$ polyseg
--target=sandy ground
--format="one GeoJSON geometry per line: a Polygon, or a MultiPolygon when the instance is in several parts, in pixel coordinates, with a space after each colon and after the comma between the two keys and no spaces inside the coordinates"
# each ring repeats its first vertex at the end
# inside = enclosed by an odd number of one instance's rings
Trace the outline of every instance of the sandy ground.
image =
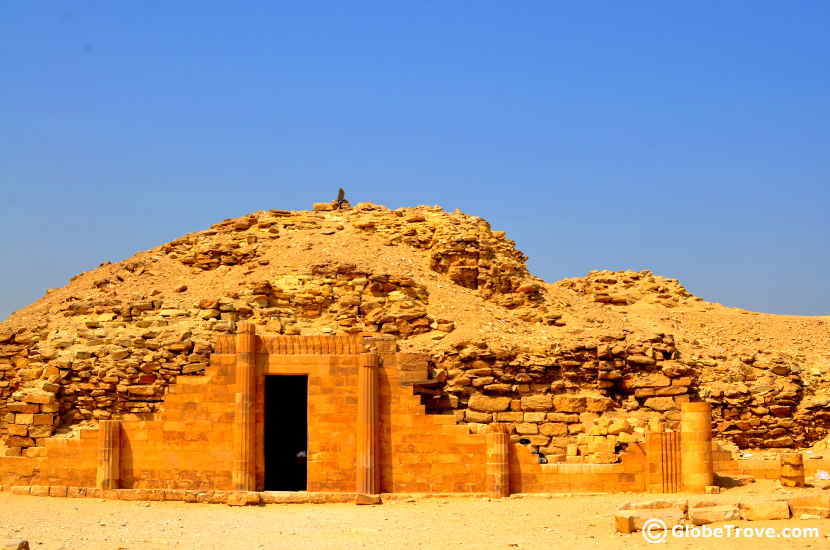
{"type": "MultiPolygon", "coordinates": [[[[5,538],[28,539],[33,549],[208,549],[355,549],[371,548],[398,549],[480,549],[611,548],[652,547],[639,534],[621,535],[613,532],[613,512],[622,502],[654,499],[654,495],[625,495],[529,497],[499,500],[454,498],[388,501],[380,506],[356,506],[349,504],[311,505],[273,505],[261,507],[233,508],[223,505],[191,504],[172,502],[147,503],[20,496],[0,492],[0,542],[5,538]]],[[[732,522],[743,527],[818,527],[820,538],[778,538],[680,539],[670,537],[664,545],[677,548],[722,548],[727,543],[731,550],[748,550],[752,548],[826,548],[830,539],[830,520],[794,520],[762,522],[732,522]]],[[[772,487],[749,486],[714,496],[687,496],[691,499],[733,501],[751,492],[763,497],[781,497],[772,487]]]]}

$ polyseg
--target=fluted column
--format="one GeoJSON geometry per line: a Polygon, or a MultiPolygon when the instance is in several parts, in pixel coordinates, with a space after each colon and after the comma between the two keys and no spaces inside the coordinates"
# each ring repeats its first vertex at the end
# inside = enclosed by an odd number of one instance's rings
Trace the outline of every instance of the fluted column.
{"type": "Polygon", "coordinates": [[[709,404],[704,402],[689,402],[681,404],[681,477],[684,490],[690,492],[705,492],[705,487],[713,485],[714,477],[711,447],[712,443],[711,408],[709,404]]]}
{"type": "Polygon", "coordinates": [[[256,392],[256,339],[255,324],[248,322],[239,322],[236,340],[236,363],[235,372],[236,382],[234,436],[234,456],[232,478],[234,490],[256,491],[256,419],[255,414],[256,392]]]}
{"type": "Polygon", "coordinates": [[[121,477],[120,468],[121,422],[118,420],[103,420],[99,422],[99,445],[97,469],[96,483],[96,487],[103,489],[116,489],[120,488],[121,477]]]}
{"type": "Polygon", "coordinates": [[[380,492],[380,473],[378,461],[379,453],[379,426],[378,411],[379,403],[377,374],[378,356],[372,353],[360,354],[358,373],[358,399],[356,491],[361,494],[373,495],[380,492]]]}
{"type": "Polygon", "coordinates": [[[509,446],[510,436],[503,424],[491,424],[490,429],[486,434],[486,488],[489,496],[495,498],[506,497],[510,495],[510,483],[509,446]]]}

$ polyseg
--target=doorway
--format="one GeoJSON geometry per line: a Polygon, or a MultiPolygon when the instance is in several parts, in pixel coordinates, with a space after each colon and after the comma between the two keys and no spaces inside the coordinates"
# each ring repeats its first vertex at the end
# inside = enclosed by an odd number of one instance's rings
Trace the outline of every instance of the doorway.
{"type": "Polygon", "coordinates": [[[265,377],[265,435],[264,440],[265,468],[264,489],[276,491],[303,491],[307,489],[307,477],[308,429],[307,408],[308,376],[295,376],[271,375],[265,377]]]}

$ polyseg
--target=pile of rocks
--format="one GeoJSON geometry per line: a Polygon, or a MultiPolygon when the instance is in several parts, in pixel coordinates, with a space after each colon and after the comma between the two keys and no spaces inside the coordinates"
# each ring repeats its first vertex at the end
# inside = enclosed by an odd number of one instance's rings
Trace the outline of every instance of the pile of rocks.
{"type": "Polygon", "coordinates": [[[640,302],[659,304],[668,307],[672,307],[682,304],[701,301],[701,299],[689,293],[677,279],[670,279],[654,275],[650,270],[644,270],[639,272],[629,271],[618,271],[598,270],[589,272],[585,277],[565,279],[556,283],[557,286],[591,297],[594,302],[611,305],[628,305],[640,302]]]}
{"type": "Polygon", "coordinates": [[[743,448],[767,448],[804,446],[822,437],[826,430],[830,416],[822,409],[830,403],[830,397],[824,398],[814,395],[808,401],[804,397],[804,383],[797,358],[783,353],[762,352],[730,359],[720,357],[707,360],[690,360],[696,371],[701,373],[698,390],[702,398],[712,405],[714,427],[717,433],[730,439],[743,448]]]}

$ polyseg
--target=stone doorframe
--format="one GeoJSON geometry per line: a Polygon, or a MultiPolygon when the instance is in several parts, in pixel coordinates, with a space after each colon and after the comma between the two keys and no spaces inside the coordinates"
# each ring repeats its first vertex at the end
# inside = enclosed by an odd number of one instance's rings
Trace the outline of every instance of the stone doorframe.
{"type": "MultiPolygon", "coordinates": [[[[380,355],[374,351],[365,351],[362,338],[355,336],[322,336],[318,338],[276,337],[268,342],[271,348],[263,351],[281,354],[309,354],[358,355],[358,414],[355,420],[357,449],[355,481],[355,492],[365,494],[377,494],[380,490],[379,449],[379,423],[378,368],[380,364],[380,355]]],[[[264,403],[264,397],[259,395],[266,375],[309,375],[308,370],[289,368],[287,372],[272,372],[267,367],[260,371],[257,364],[257,337],[254,324],[250,322],[239,322],[235,342],[235,401],[233,431],[233,447],[232,482],[234,490],[253,491],[261,490],[257,482],[257,466],[264,461],[264,454],[258,443],[264,435],[264,423],[257,422],[257,407],[264,403]]]]}

